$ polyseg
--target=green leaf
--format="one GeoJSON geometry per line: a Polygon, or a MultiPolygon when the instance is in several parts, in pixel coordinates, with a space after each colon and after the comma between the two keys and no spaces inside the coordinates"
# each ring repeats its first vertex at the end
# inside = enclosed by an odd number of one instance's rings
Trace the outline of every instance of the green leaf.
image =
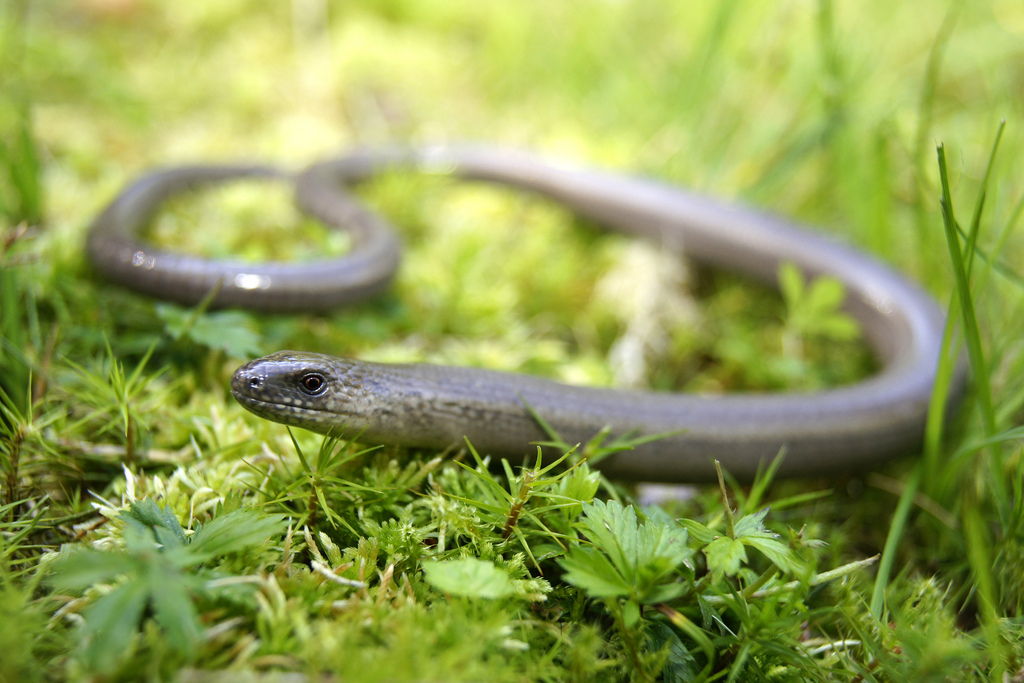
{"type": "Polygon", "coordinates": [[[250,546],[261,544],[279,535],[285,525],[285,518],[281,515],[268,515],[252,509],[238,509],[214,519],[202,526],[193,534],[189,548],[194,554],[205,557],[211,557],[238,551],[250,546]]]}
{"type": "Polygon", "coordinates": [[[183,548],[184,546],[180,538],[173,530],[161,527],[155,527],[152,530],[156,538],[157,543],[162,547],[165,552],[177,549],[183,548]]]}
{"type": "Polygon", "coordinates": [[[737,539],[745,536],[764,535],[771,538],[777,537],[777,535],[767,530],[763,523],[763,521],[770,509],[766,507],[756,513],[746,515],[741,518],[735,523],[734,530],[734,534],[737,539]]]}
{"type": "Polygon", "coordinates": [[[691,556],[693,552],[686,544],[688,535],[685,529],[672,525],[648,520],[638,531],[636,553],[639,567],[652,564],[658,565],[663,564],[674,568],[691,556]]]}
{"type": "Polygon", "coordinates": [[[98,583],[109,582],[122,575],[138,571],[140,566],[136,559],[124,553],[95,551],[90,549],[80,549],[62,555],[52,565],[53,574],[49,581],[57,590],[84,590],[98,583]]]}
{"type": "Polygon", "coordinates": [[[803,297],[804,289],[804,279],[802,274],[798,268],[792,263],[787,262],[780,265],[778,274],[779,288],[788,309],[792,309],[798,306],[803,297]]]}
{"type": "Polygon", "coordinates": [[[721,536],[706,546],[704,550],[707,560],[708,569],[715,573],[723,573],[729,576],[733,576],[738,573],[741,564],[746,562],[746,555],[743,543],[738,540],[729,538],[725,536],[721,536]]]}
{"type": "Polygon", "coordinates": [[[746,545],[757,549],[781,570],[792,573],[799,571],[802,564],[795,552],[784,543],[770,538],[751,536],[747,536],[741,540],[746,545]]]}
{"type": "Polygon", "coordinates": [[[588,536],[595,546],[607,554],[612,563],[622,576],[627,577],[634,573],[637,563],[637,532],[638,524],[635,512],[632,506],[623,506],[616,501],[605,502],[598,500],[583,506],[585,515],[583,521],[588,536]]]}
{"type": "Polygon", "coordinates": [[[807,293],[805,304],[809,311],[824,313],[830,313],[836,311],[842,304],[845,298],[845,288],[839,281],[829,277],[815,279],[807,293]]]}
{"type": "Polygon", "coordinates": [[[564,577],[566,581],[584,590],[590,597],[603,598],[628,596],[633,586],[616,570],[605,554],[590,548],[572,548],[567,556],[559,559],[559,563],[566,571],[564,577]]]}
{"type": "Polygon", "coordinates": [[[628,599],[622,606],[623,623],[627,629],[635,629],[639,623],[641,618],[640,607],[637,602],[628,599]]]}
{"type": "Polygon", "coordinates": [[[600,485],[600,472],[592,471],[586,462],[582,462],[560,480],[558,488],[559,494],[569,499],[582,502],[562,507],[562,513],[564,518],[569,521],[575,520],[583,511],[583,503],[592,502],[600,485]]]}
{"type": "Polygon", "coordinates": [[[644,604],[656,604],[673,600],[689,592],[692,587],[691,583],[678,581],[671,583],[662,583],[650,586],[637,597],[644,604]]]}
{"type": "Polygon", "coordinates": [[[677,568],[694,552],[686,545],[687,531],[671,523],[649,519],[640,525],[632,506],[625,507],[616,501],[596,502],[584,505],[583,526],[594,547],[588,548],[573,547],[559,562],[567,571],[566,580],[586,590],[591,597],[628,596],[645,605],[683,594],[689,585],[678,583],[677,568]]]}
{"type": "Polygon", "coordinates": [[[687,519],[680,519],[679,524],[683,526],[689,533],[694,538],[699,542],[703,544],[709,544],[722,534],[696,521],[687,519]]]}
{"type": "Polygon", "coordinates": [[[149,578],[150,584],[150,596],[153,607],[153,616],[164,631],[172,646],[191,660],[199,641],[202,629],[192,599],[189,578],[170,568],[157,565],[153,569],[149,578]]]}
{"type": "Polygon", "coordinates": [[[653,621],[648,625],[647,637],[653,650],[657,651],[667,647],[667,660],[661,673],[662,679],[668,683],[685,683],[693,680],[697,677],[698,669],[697,662],[692,653],[686,648],[676,631],[664,622],[653,621]]]}
{"type": "Polygon", "coordinates": [[[425,578],[431,584],[444,592],[465,597],[494,599],[513,595],[513,586],[510,578],[505,571],[495,566],[492,562],[475,558],[464,558],[455,560],[425,564],[423,568],[425,578]]]}
{"type": "Polygon", "coordinates": [[[149,588],[145,582],[137,581],[129,581],[98,600],[83,611],[85,623],[86,644],[84,652],[85,659],[92,668],[100,672],[108,672],[114,669],[126,652],[136,629],[147,601],[149,588]]]}
{"type": "Polygon", "coordinates": [[[278,535],[284,522],[281,515],[267,515],[251,509],[241,509],[214,519],[194,534],[190,544],[183,543],[184,533],[174,514],[148,499],[132,505],[122,516],[126,523],[124,532],[125,552],[77,551],[57,560],[53,566],[55,574],[51,582],[59,588],[85,589],[98,583],[108,583],[124,575],[126,581],[85,610],[86,658],[97,671],[111,671],[127,652],[124,645],[137,629],[146,603],[152,604],[153,617],[164,633],[171,648],[187,658],[194,656],[203,631],[192,599],[200,583],[197,577],[182,570],[213,557],[265,542],[268,537],[278,535]]]}
{"type": "Polygon", "coordinates": [[[157,315],[164,321],[167,334],[176,340],[185,338],[203,347],[224,351],[232,357],[241,358],[263,355],[260,333],[256,329],[251,315],[240,311],[220,311],[199,314],[192,310],[169,304],[158,304],[156,308],[157,315]]]}
{"type": "Polygon", "coordinates": [[[129,509],[119,515],[120,519],[130,524],[134,522],[156,532],[156,529],[161,528],[171,531],[176,538],[183,544],[186,540],[186,536],[176,516],[169,509],[163,508],[149,498],[130,503],[129,509]]]}
{"type": "Polygon", "coordinates": [[[818,324],[818,328],[822,336],[838,341],[851,341],[860,337],[860,327],[856,321],[851,317],[838,313],[821,319],[818,324]]]}
{"type": "Polygon", "coordinates": [[[805,282],[803,273],[791,263],[784,263],[779,267],[778,274],[779,287],[786,305],[787,315],[786,326],[801,336],[818,336],[837,341],[849,341],[860,337],[860,327],[854,319],[842,310],[846,292],[843,283],[836,278],[825,276],[818,277],[809,285],[805,282]]]}

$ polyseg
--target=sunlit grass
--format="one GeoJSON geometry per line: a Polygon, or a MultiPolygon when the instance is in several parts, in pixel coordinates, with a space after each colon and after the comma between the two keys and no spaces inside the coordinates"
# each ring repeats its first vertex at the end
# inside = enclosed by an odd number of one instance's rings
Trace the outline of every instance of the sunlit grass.
{"type": "MultiPolygon", "coordinates": [[[[13,1],[0,7],[0,633],[0,680],[82,679],[100,670],[124,678],[173,677],[181,668],[331,672],[352,680],[759,680],[985,680],[1024,668],[1018,616],[1024,604],[1021,317],[1024,244],[1020,236],[1024,9],[1013,0],[973,3],[542,2],[242,0],[204,4],[155,0],[13,1]],[[623,295],[621,264],[658,274],[657,259],[545,202],[508,192],[395,172],[360,189],[365,200],[397,225],[408,249],[393,290],[377,300],[326,316],[261,316],[231,311],[199,315],[146,300],[105,283],[82,260],[83,231],[104,202],[139,172],[176,163],[255,161],[295,168],[351,145],[466,139],[526,147],[574,162],[653,176],[798,219],[879,255],[953,305],[957,344],[969,346],[976,388],[948,421],[937,405],[922,459],[892,464],[879,474],[788,484],[765,475],[752,487],[712,487],[637,513],[592,498],[630,503],[634,490],[598,481],[590,470],[489,469],[469,455],[362,450],[253,418],[228,398],[226,378],[248,355],[287,348],[503,368],[598,385],[624,381],[612,351],[638,313],[623,295]],[[187,549],[196,529],[251,509],[290,518],[288,531],[266,530],[266,542],[197,558],[187,549]],[[157,511],[129,533],[123,513],[133,502],[157,511]],[[577,532],[601,521],[612,531],[595,549],[577,532]],[[674,518],[689,519],[685,553],[658,545],[682,534],[674,518]],[[641,537],[637,558],[609,553],[609,545],[641,537]],[[123,597],[131,609],[119,620],[109,607],[123,597]],[[154,576],[172,582],[163,601],[154,576]],[[1004,118],[998,154],[986,165],[1004,118]]],[[[852,381],[870,370],[861,343],[820,331],[844,326],[790,275],[782,298],[727,274],[666,274],[677,310],[661,320],[669,343],[647,360],[647,384],[718,392],[814,387],[852,381]]],[[[240,186],[182,197],[156,220],[155,236],[164,246],[219,256],[306,258],[337,245],[294,213],[286,189],[240,186]]]]}

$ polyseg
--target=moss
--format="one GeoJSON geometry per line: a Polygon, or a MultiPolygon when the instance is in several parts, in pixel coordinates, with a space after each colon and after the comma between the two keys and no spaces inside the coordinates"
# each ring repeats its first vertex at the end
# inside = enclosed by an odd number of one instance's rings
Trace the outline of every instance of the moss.
{"type": "MultiPolygon", "coordinates": [[[[649,3],[522,0],[514,4],[364,0],[340,4],[257,0],[194,4],[156,0],[16,1],[0,5],[0,625],[0,648],[0,680],[84,679],[103,667],[112,679],[166,679],[209,671],[329,674],[352,680],[649,680],[984,679],[1020,673],[1021,500],[1020,418],[1024,395],[1017,315],[1021,300],[1020,159],[1021,7],[1009,1],[952,9],[937,3],[649,3]],[[598,479],[583,467],[492,471],[469,455],[352,447],[255,419],[229,399],[230,372],[250,355],[293,347],[384,360],[426,360],[530,372],[577,383],[614,384],[628,377],[661,389],[727,391],[829,386],[854,381],[872,369],[862,343],[819,332],[843,326],[799,296],[784,298],[721,272],[663,273],[653,257],[541,200],[488,187],[394,173],[362,186],[360,195],[399,227],[408,249],[393,290],[373,302],[322,316],[261,316],[233,311],[201,315],[153,302],[105,283],[84,262],[81,245],[89,220],[125,182],[148,167],[203,161],[267,161],[293,168],[356,144],[489,139],[581,163],[649,175],[807,222],[881,255],[948,302],[955,287],[940,213],[932,140],[945,140],[952,203],[965,233],[985,199],[970,285],[991,401],[981,421],[970,399],[939,449],[871,475],[726,488],[737,518],[753,519],[770,503],[763,530],[793,555],[779,565],[734,538],[714,546],[689,536],[692,557],[636,579],[668,601],[658,605],[569,581],[560,561],[571,555],[576,578],[602,562],[581,531],[591,498],[631,501],[651,493],[598,479]],[[49,581],[55,552],[102,551],[156,571],[175,554],[130,536],[121,512],[137,501],[153,501],[189,533],[240,508],[286,517],[288,527],[258,545],[167,570],[194,607],[203,638],[168,637],[169,604],[141,611],[121,646],[98,659],[80,615],[95,619],[103,596],[131,595],[131,572],[74,590],[49,581]],[[459,562],[513,592],[450,595],[420,570],[425,562],[459,562]],[[654,313],[620,284],[643,270],[667,297],[654,313]],[[614,362],[623,344],[656,317],[656,332],[639,340],[651,352],[626,372],[614,362]],[[1010,120],[989,177],[983,164],[996,131],[996,115],[1010,120]],[[880,551],[892,539],[878,580],[856,562],[880,551]],[[822,585],[812,579],[838,567],[842,577],[822,585]],[[980,444],[995,434],[1002,451],[980,444]]],[[[301,258],[347,247],[295,213],[284,189],[241,185],[180,198],[154,223],[153,237],[169,247],[218,255],[301,258]]],[[[692,527],[729,535],[722,488],[697,488],[661,504],[692,527]]],[[[617,532],[652,533],[675,522],[650,506],[617,532]]]]}

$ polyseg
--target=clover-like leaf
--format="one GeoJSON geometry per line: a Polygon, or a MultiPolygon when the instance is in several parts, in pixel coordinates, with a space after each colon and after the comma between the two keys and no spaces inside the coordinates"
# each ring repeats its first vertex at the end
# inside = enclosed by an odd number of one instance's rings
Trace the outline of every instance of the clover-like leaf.
{"type": "Polygon", "coordinates": [[[489,561],[475,558],[464,558],[425,564],[423,568],[425,578],[428,582],[446,593],[466,597],[495,599],[510,596],[514,591],[511,579],[506,572],[489,561]]]}

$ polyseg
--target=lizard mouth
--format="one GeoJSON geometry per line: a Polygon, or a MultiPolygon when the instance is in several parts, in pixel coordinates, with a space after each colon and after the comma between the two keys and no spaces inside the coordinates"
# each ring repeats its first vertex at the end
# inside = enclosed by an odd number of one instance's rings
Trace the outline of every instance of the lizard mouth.
{"type": "Polygon", "coordinates": [[[333,421],[329,412],[325,410],[281,400],[272,400],[256,397],[251,392],[255,389],[249,383],[246,378],[236,375],[232,381],[231,393],[237,402],[249,411],[262,418],[285,424],[321,431],[325,430],[333,421]]]}

